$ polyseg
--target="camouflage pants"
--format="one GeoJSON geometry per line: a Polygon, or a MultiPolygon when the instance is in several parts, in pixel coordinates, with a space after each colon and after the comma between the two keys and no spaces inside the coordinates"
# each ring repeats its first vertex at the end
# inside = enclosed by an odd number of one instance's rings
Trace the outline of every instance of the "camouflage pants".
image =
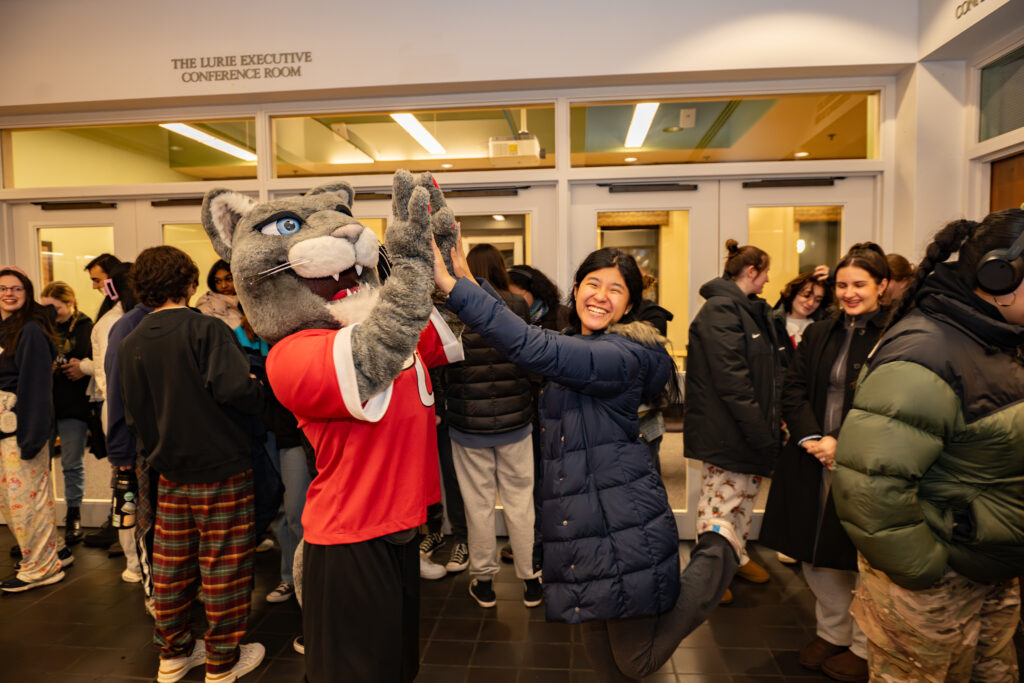
{"type": "Polygon", "coordinates": [[[868,638],[868,660],[871,680],[889,683],[926,682],[1017,682],[1019,677],[1013,638],[1020,612],[1020,588],[1016,579],[988,585],[976,582],[948,569],[934,585],[919,591],[905,589],[895,584],[883,572],[873,569],[861,555],[859,561],[861,579],[851,611],[868,638]]]}

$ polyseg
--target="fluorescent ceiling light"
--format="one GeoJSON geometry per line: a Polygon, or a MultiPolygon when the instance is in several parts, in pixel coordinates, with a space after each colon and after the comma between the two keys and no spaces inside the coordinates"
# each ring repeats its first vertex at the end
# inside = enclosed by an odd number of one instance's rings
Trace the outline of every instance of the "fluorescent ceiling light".
{"type": "Polygon", "coordinates": [[[162,123],[161,127],[189,138],[245,161],[252,162],[257,161],[257,155],[249,150],[223,140],[184,123],[162,123]]]}
{"type": "Polygon", "coordinates": [[[635,162],[638,160],[637,157],[627,157],[623,160],[626,162],[635,162]]]}
{"type": "Polygon", "coordinates": [[[496,214],[491,217],[496,221],[505,221],[506,219],[505,215],[496,214]]]}
{"type": "Polygon", "coordinates": [[[442,163],[440,168],[448,169],[453,168],[455,164],[449,163],[442,163]]]}
{"type": "Polygon", "coordinates": [[[794,154],[795,159],[796,158],[803,158],[809,156],[809,152],[798,152],[794,154]]]}
{"type": "Polygon", "coordinates": [[[653,120],[659,106],[657,102],[636,103],[633,115],[625,140],[625,148],[637,148],[642,147],[645,139],[653,120]]]}
{"type": "Polygon", "coordinates": [[[431,154],[437,155],[446,153],[445,149],[441,145],[423,126],[413,114],[409,113],[399,113],[390,115],[392,119],[405,129],[413,138],[431,154]]]}

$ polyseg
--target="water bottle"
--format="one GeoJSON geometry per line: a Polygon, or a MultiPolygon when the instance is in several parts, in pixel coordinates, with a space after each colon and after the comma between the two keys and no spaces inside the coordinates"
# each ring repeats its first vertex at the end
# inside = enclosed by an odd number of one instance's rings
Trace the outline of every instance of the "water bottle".
{"type": "Polygon", "coordinates": [[[134,527],[136,522],[136,510],[138,491],[138,483],[134,470],[118,470],[115,481],[112,503],[112,527],[121,529],[134,527]]]}

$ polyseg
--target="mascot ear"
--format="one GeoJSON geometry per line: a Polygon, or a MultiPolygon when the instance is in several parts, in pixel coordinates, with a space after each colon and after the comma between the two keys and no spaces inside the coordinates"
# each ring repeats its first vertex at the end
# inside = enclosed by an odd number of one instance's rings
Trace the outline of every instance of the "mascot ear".
{"type": "Polygon", "coordinates": [[[351,209],[354,197],[354,192],[352,187],[348,183],[342,182],[336,182],[315,187],[305,195],[306,197],[322,194],[334,194],[338,196],[340,205],[344,207],[344,210],[338,209],[341,213],[346,213],[351,216],[351,209]]]}
{"type": "Polygon", "coordinates": [[[204,198],[202,209],[202,220],[203,226],[211,240],[215,253],[229,263],[231,259],[231,245],[235,230],[239,220],[257,205],[256,201],[246,195],[225,189],[213,189],[208,192],[204,198]]]}

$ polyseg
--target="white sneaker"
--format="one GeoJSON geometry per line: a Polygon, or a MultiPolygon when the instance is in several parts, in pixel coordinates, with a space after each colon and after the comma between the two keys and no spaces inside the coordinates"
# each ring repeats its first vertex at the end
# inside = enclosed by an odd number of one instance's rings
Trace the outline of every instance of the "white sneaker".
{"type": "Polygon", "coordinates": [[[265,654],[265,647],[259,643],[249,643],[240,645],[240,658],[230,670],[217,674],[206,674],[205,683],[230,683],[234,681],[257,668],[264,658],[265,654]]]}
{"type": "Polygon", "coordinates": [[[121,578],[123,582],[130,583],[140,583],[143,578],[141,574],[130,570],[126,568],[121,574],[121,578]]]}
{"type": "Polygon", "coordinates": [[[156,619],[155,600],[151,597],[147,597],[144,601],[144,606],[146,613],[150,615],[154,620],[156,619]]]}
{"type": "Polygon", "coordinates": [[[287,601],[294,596],[295,592],[294,586],[292,584],[281,582],[274,590],[267,594],[266,601],[272,603],[279,603],[287,601]]]}
{"type": "Polygon", "coordinates": [[[781,552],[777,552],[777,558],[780,563],[790,565],[795,564],[799,561],[781,552]]]}
{"type": "Polygon", "coordinates": [[[427,558],[421,555],[420,558],[420,575],[422,579],[434,580],[442,578],[447,575],[447,571],[445,567],[441,565],[432,562],[427,558]]]}
{"type": "Polygon", "coordinates": [[[185,677],[192,668],[201,665],[205,665],[206,659],[205,642],[199,638],[195,643],[191,654],[174,658],[160,660],[157,681],[161,683],[174,683],[185,677]]]}

